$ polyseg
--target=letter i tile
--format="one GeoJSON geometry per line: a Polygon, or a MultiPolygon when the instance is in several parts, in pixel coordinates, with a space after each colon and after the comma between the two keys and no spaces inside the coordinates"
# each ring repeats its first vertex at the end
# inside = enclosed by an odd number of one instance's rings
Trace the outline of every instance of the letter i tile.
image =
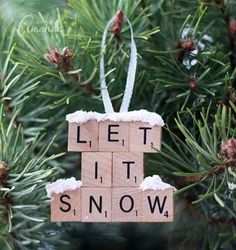
{"type": "Polygon", "coordinates": [[[112,153],[110,152],[84,152],[82,153],[81,162],[81,176],[84,188],[85,187],[111,187],[112,177],[112,153]]]}

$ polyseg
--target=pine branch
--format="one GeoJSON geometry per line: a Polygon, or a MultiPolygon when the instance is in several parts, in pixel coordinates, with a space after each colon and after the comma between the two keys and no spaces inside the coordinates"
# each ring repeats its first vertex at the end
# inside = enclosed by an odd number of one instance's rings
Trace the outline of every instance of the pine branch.
{"type": "Polygon", "coordinates": [[[37,144],[39,144],[42,137],[36,138],[35,141],[27,145],[23,138],[23,131],[20,126],[14,127],[14,121],[13,119],[9,121],[5,118],[2,104],[1,106],[0,125],[1,129],[0,136],[1,140],[0,169],[0,198],[1,202],[0,213],[1,220],[3,223],[0,227],[0,238],[7,242],[11,249],[18,249],[22,245],[28,245],[41,242],[38,239],[37,231],[44,226],[47,219],[47,201],[45,194],[44,187],[50,177],[58,174],[60,170],[56,164],[54,167],[54,160],[62,155],[62,154],[47,156],[47,152],[51,144],[43,148],[39,153],[35,154],[34,150],[37,144]],[[39,228],[36,232],[28,230],[35,227],[39,228]]]}
{"type": "MultiPolygon", "coordinates": [[[[192,249],[198,245],[203,249],[234,248],[235,226],[235,160],[231,153],[232,141],[236,135],[235,126],[236,122],[235,89],[233,85],[236,71],[232,69],[229,54],[233,50],[228,45],[229,31],[227,21],[219,8],[224,1],[212,0],[197,1],[193,0],[169,1],[128,1],[112,0],[108,2],[91,0],[68,0],[69,7],[62,10],[55,10],[55,1],[45,4],[39,1],[22,5],[11,0],[8,4],[19,8],[12,13],[20,12],[25,17],[28,8],[31,15],[30,19],[25,18],[18,22],[15,31],[10,24],[7,29],[6,21],[1,21],[0,61],[1,83],[0,89],[1,95],[2,118],[1,123],[0,180],[0,248],[5,247],[19,249],[41,247],[47,249],[49,240],[52,248],[60,249],[64,243],[66,248],[97,248],[104,249],[132,247],[154,249],[161,246],[165,249],[192,249]],[[48,180],[54,179],[59,171],[57,159],[58,153],[66,150],[67,136],[65,115],[78,109],[103,111],[99,85],[99,66],[101,36],[106,23],[118,10],[122,10],[132,23],[139,54],[139,63],[131,106],[130,110],[144,108],[156,111],[163,115],[168,127],[163,136],[163,149],[156,155],[150,156],[148,172],[161,174],[179,188],[176,197],[176,222],[166,227],[162,225],[102,225],[66,224],[59,228],[46,222],[49,213],[47,209],[49,204],[45,196],[44,186],[48,180]],[[52,10],[37,14],[32,7],[40,5],[41,10],[52,3],[52,10]],[[59,29],[52,33],[47,29],[55,27],[59,29]],[[206,109],[202,109],[209,102],[213,104],[206,109]],[[182,202],[186,206],[181,210],[182,202]],[[52,137],[57,135],[52,144],[52,137]],[[44,28],[43,32],[35,31],[44,28]],[[49,51],[50,46],[56,49],[49,51]],[[173,117],[177,117],[175,124],[173,117]],[[46,151],[45,145],[49,145],[46,151]]],[[[115,109],[119,108],[127,72],[130,37],[128,26],[118,21],[108,33],[106,55],[107,80],[115,109]]],[[[69,153],[60,158],[60,165],[64,170],[64,176],[74,175],[79,178],[78,156],[69,153]]],[[[227,10],[231,8],[232,0],[224,3],[227,10]]]]}
{"type": "Polygon", "coordinates": [[[229,6],[228,6],[224,4],[226,3],[222,2],[218,4],[220,5],[219,6],[224,18],[226,25],[228,29],[228,37],[229,43],[230,57],[231,69],[234,70],[236,66],[236,55],[235,38],[235,28],[232,26],[236,26],[234,24],[234,19],[230,16],[230,12],[229,6]]]}
{"type": "Polygon", "coordinates": [[[180,189],[177,193],[185,192],[189,189],[195,189],[199,188],[198,197],[194,197],[190,201],[194,204],[200,203],[215,196],[216,198],[216,206],[218,201],[222,207],[227,207],[229,212],[225,211],[225,217],[230,219],[225,219],[221,217],[216,220],[223,221],[231,221],[230,215],[235,213],[229,208],[233,206],[231,198],[221,194],[221,190],[224,191],[228,187],[230,192],[231,185],[236,185],[229,183],[234,183],[234,176],[236,172],[236,148],[235,129],[234,125],[231,121],[234,116],[231,110],[227,110],[226,107],[218,108],[218,113],[213,117],[209,112],[212,106],[209,106],[208,110],[201,113],[201,120],[196,119],[195,115],[188,110],[188,114],[192,117],[193,123],[191,132],[184,124],[179,116],[176,121],[177,125],[184,137],[183,140],[179,138],[169,130],[169,132],[175,144],[176,150],[163,143],[164,149],[158,153],[160,153],[160,168],[162,165],[168,168],[163,171],[166,172],[171,171],[176,177],[173,179],[175,183],[180,189]],[[199,194],[199,190],[202,190],[202,194],[199,194]],[[222,198],[217,199],[218,195],[222,198]]]}
{"type": "Polygon", "coordinates": [[[45,194],[44,186],[50,178],[55,177],[61,170],[57,165],[56,158],[62,155],[61,153],[48,156],[49,149],[53,142],[50,138],[46,139],[40,133],[40,129],[35,129],[35,133],[31,137],[30,143],[27,143],[27,135],[21,125],[22,115],[26,111],[27,103],[31,102],[38,90],[40,81],[38,81],[41,76],[34,77],[27,71],[27,67],[21,68],[18,63],[12,64],[11,59],[16,48],[12,45],[14,38],[14,29],[10,24],[7,28],[1,27],[0,31],[2,35],[0,67],[1,71],[0,88],[1,95],[0,106],[0,142],[1,140],[0,160],[0,248],[17,249],[27,249],[26,245],[36,244],[40,244],[40,235],[34,232],[39,232],[43,233],[43,226],[45,226],[47,218],[47,201],[45,194]]]}

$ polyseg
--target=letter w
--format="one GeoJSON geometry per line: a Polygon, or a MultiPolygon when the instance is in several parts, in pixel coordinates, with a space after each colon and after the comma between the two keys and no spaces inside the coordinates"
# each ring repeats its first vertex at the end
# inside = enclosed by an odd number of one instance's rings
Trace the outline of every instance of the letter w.
{"type": "Polygon", "coordinates": [[[154,213],[156,206],[156,204],[158,204],[158,208],[160,213],[162,214],[162,213],[164,209],[167,197],[168,196],[164,196],[164,198],[162,204],[160,204],[159,196],[156,196],[155,199],[154,204],[152,204],[152,201],[150,196],[148,196],[148,200],[150,208],[151,213],[154,213]]]}

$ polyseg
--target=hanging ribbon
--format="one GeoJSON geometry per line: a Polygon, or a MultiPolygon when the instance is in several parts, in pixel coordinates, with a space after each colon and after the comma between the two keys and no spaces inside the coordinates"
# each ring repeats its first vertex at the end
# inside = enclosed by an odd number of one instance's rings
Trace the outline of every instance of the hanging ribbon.
{"type": "MultiPolygon", "coordinates": [[[[137,52],[136,45],[134,39],[133,31],[132,26],[130,22],[127,17],[124,16],[124,18],[128,23],[131,33],[131,43],[130,48],[131,46],[129,65],[127,76],[126,85],[124,94],[120,110],[120,112],[128,112],[129,106],[133,91],[135,77],[137,64],[137,52]]],[[[116,16],[115,16],[111,18],[107,24],[103,33],[101,47],[100,71],[100,82],[102,97],[103,102],[106,114],[107,113],[112,113],[114,112],[111,101],[108,91],[105,79],[105,66],[104,59],[105,49],[105,45],[107,34],[109,28],[113,23],[116,16]]]]}

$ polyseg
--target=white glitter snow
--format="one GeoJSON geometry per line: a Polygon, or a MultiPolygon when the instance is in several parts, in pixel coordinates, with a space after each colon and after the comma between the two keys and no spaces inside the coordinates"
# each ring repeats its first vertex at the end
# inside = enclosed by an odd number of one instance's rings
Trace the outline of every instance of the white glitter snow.
{"type": "Polygon", "coordinates": [[[165,190],[171,188],[172,188],[175,192],[176,188],[167,183],[163,182],[160,177],[159,175],[152,175],[154,176],[149,176],[145,178],[143,182],[140,184],[140,188],[142,191],[149,190],[165,190]]]}
{"type": "Polygon", "coordinates": [[[145,110],[141,109],[142,110],[129,111],[131,112],[111,113],[105,114],[89,111],[91,112],[86,112],[81,110],[67,115],[66,120],[70,123],[84,123],[90,120],[97,120],[98,122],[102,121],[109,120],[116,122],[124,121],[122,122],[138,121],[148,123],[152,126],[156,125],[163,126],[164,126],[164,122],[162,118],[159,114],[145,110]]]}
{"type": "Polygon", "coordinates": [[[46,185],[47,196],[50,198],[51,198],[53,193],[60,194],[58,193],[63,193],[65,191],[72,191],[76,189],[81,187],[82,186],[82,182],[80,180],[78,181],[73,177],[66,179],[59,179],[54,182],[50,183],[46,185]]]}

